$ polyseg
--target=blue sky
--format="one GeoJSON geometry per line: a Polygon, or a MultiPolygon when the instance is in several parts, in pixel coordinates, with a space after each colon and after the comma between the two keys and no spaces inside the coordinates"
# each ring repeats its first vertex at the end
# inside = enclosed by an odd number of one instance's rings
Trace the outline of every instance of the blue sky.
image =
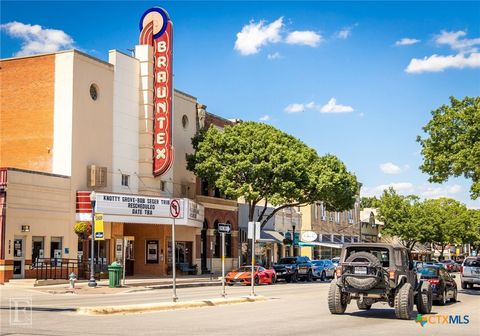
{"type": "Polygon", "coordinates": [[[430,117],[430,111],[449,101],[448,97],[478,96],[480,92],[480,6],[479,2],[276,2],[141,2],[42,2],[3,1],[1,5],[1,58],[74,47],[106,61],[110,48],[128,52],[138,41],[138,21],[145,10],[153,6],[162,6],[168,11],[174,24],[174,67],[176,88],[195,96],[212,112],[228,118],[258,121],[262,120],[298,137],[321,153],[333,153],[343,160],[363,184],[363,195],[379,194],[386,185],[393,185],[402,193],[413,193],[425,197],[448,196],[459,200],[471,207],[480,207],[480,202],[469,199],[469,182],[462,179],[451,179],[443,184],[428,184],[426,175],[418,171],[421,160],[420,147],[415,140],[430,117]]]}

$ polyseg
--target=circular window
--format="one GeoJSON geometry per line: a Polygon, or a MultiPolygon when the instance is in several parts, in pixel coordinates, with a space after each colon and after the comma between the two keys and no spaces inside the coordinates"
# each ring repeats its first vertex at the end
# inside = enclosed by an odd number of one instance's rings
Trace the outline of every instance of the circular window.
{"type": "Polygon", "coordinates": [[[188,118],[185,114],[184,116],[183,114],[182,121],[183,128],[187,128],[188,124],[189,120],[188,122],[188,118]]]}
{"type": "Polygon", "coordinates": [[[98,96],[98,89],[96,85],[95,84],[91,84],[90,89],[90,95],[93,100],[97,100],[98,96]]]}

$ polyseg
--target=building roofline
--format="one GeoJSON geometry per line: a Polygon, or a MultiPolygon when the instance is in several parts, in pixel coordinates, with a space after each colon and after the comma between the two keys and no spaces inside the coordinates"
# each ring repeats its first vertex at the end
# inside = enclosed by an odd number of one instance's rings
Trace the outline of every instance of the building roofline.
{"type": "Polygon", "coordinates": [[[174,89],[175,92],[190,98],[196,101],[197,101],[197,97],[191,95],[187,93],[186,93],[183,91],[176,89],[174,89]]]}
{"type": "Polygon", "coordinates": [[[72,52],[83,56],[113,68],[112,64],[102,60],[98,58],[81,51],[76,49],[67,49],[69,50],[64,50],[55,52],[38,54],[33,55],[17,56],[16,57],[4,58],[0,59],[0,61],[7,61],[32,58],[37,57],[39,57],[48,56],[72,52]]]}
{"type": "Polygon", "coordinates": [[[70,176],[57,174],[44,172],[30,170],[17,168],[11,167],[0,167],[0,170],[14,171],[17,172],[33,174],[48,176],[55,177],[70,179],[70,176]]]}

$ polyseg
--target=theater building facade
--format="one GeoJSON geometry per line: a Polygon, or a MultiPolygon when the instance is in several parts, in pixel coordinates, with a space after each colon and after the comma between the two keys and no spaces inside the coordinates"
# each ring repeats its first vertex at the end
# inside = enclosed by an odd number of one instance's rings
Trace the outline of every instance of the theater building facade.
{"type": "MultiPolygon", "coordinates": [[[[191,268],[196,265],[198,272],[215,270],[220,267],[215,224],[228,221],[234,228],[230,241],[227,269],[235,266],[238,254],[236,240],[238,234],[237,215],[237,202],[210,194],[204,195],[195,175],[186,169],[185,155],[193,152],[191,141],[205,117],[196,98],[173,88],[171,74],[159,75],[157,71],[163,58],[161,46],[140,42],[131,56],[115,50],[110,51],[106,62],[76,50],[5,59],[0,60],[2,86],[0,119],[0,226],[0,283],[15,278],[35,277],[35,265],[43,259],[90,260],[89,240],[74,232],[79,223],[89,223],[92,219],[91,191],[95,191],[95,213],[103,215],[104,227],[103,240],[95,241],[95,261],[106,265],[125,256],[127,275],[167,275],[171,269],[172,254],[176,253],[176,261],[191,268]],[[169,211],[173,199],[179,203],[178,216],[175,220],[176,244],[172,247],[172,217],[169,211]],[[166,79],[164,87],[158,87],[159,78],[166,79]]],[[[148,30],[143,38],[149,42],[148,30]]]]}

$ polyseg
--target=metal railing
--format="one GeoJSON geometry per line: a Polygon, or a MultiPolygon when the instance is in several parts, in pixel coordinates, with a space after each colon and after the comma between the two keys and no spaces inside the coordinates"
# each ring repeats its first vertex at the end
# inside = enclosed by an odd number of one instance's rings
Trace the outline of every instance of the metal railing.
{"type": "MultiPolygon", "coordinates": [[[[68,280],[71,272],[76,274],[77,279],[89,279],[90,275],[90,264],[88,260],[84,260],[61,258],[38,258],[32,263],[31,268],[36,270],[36,280],[59,279],[64,279],[68,280]]],[[[96,278],[100,278],[101,274],[108,274],[108,263],[102,258],[99,260],[94,259],[94,272],[96,278]]]]}

